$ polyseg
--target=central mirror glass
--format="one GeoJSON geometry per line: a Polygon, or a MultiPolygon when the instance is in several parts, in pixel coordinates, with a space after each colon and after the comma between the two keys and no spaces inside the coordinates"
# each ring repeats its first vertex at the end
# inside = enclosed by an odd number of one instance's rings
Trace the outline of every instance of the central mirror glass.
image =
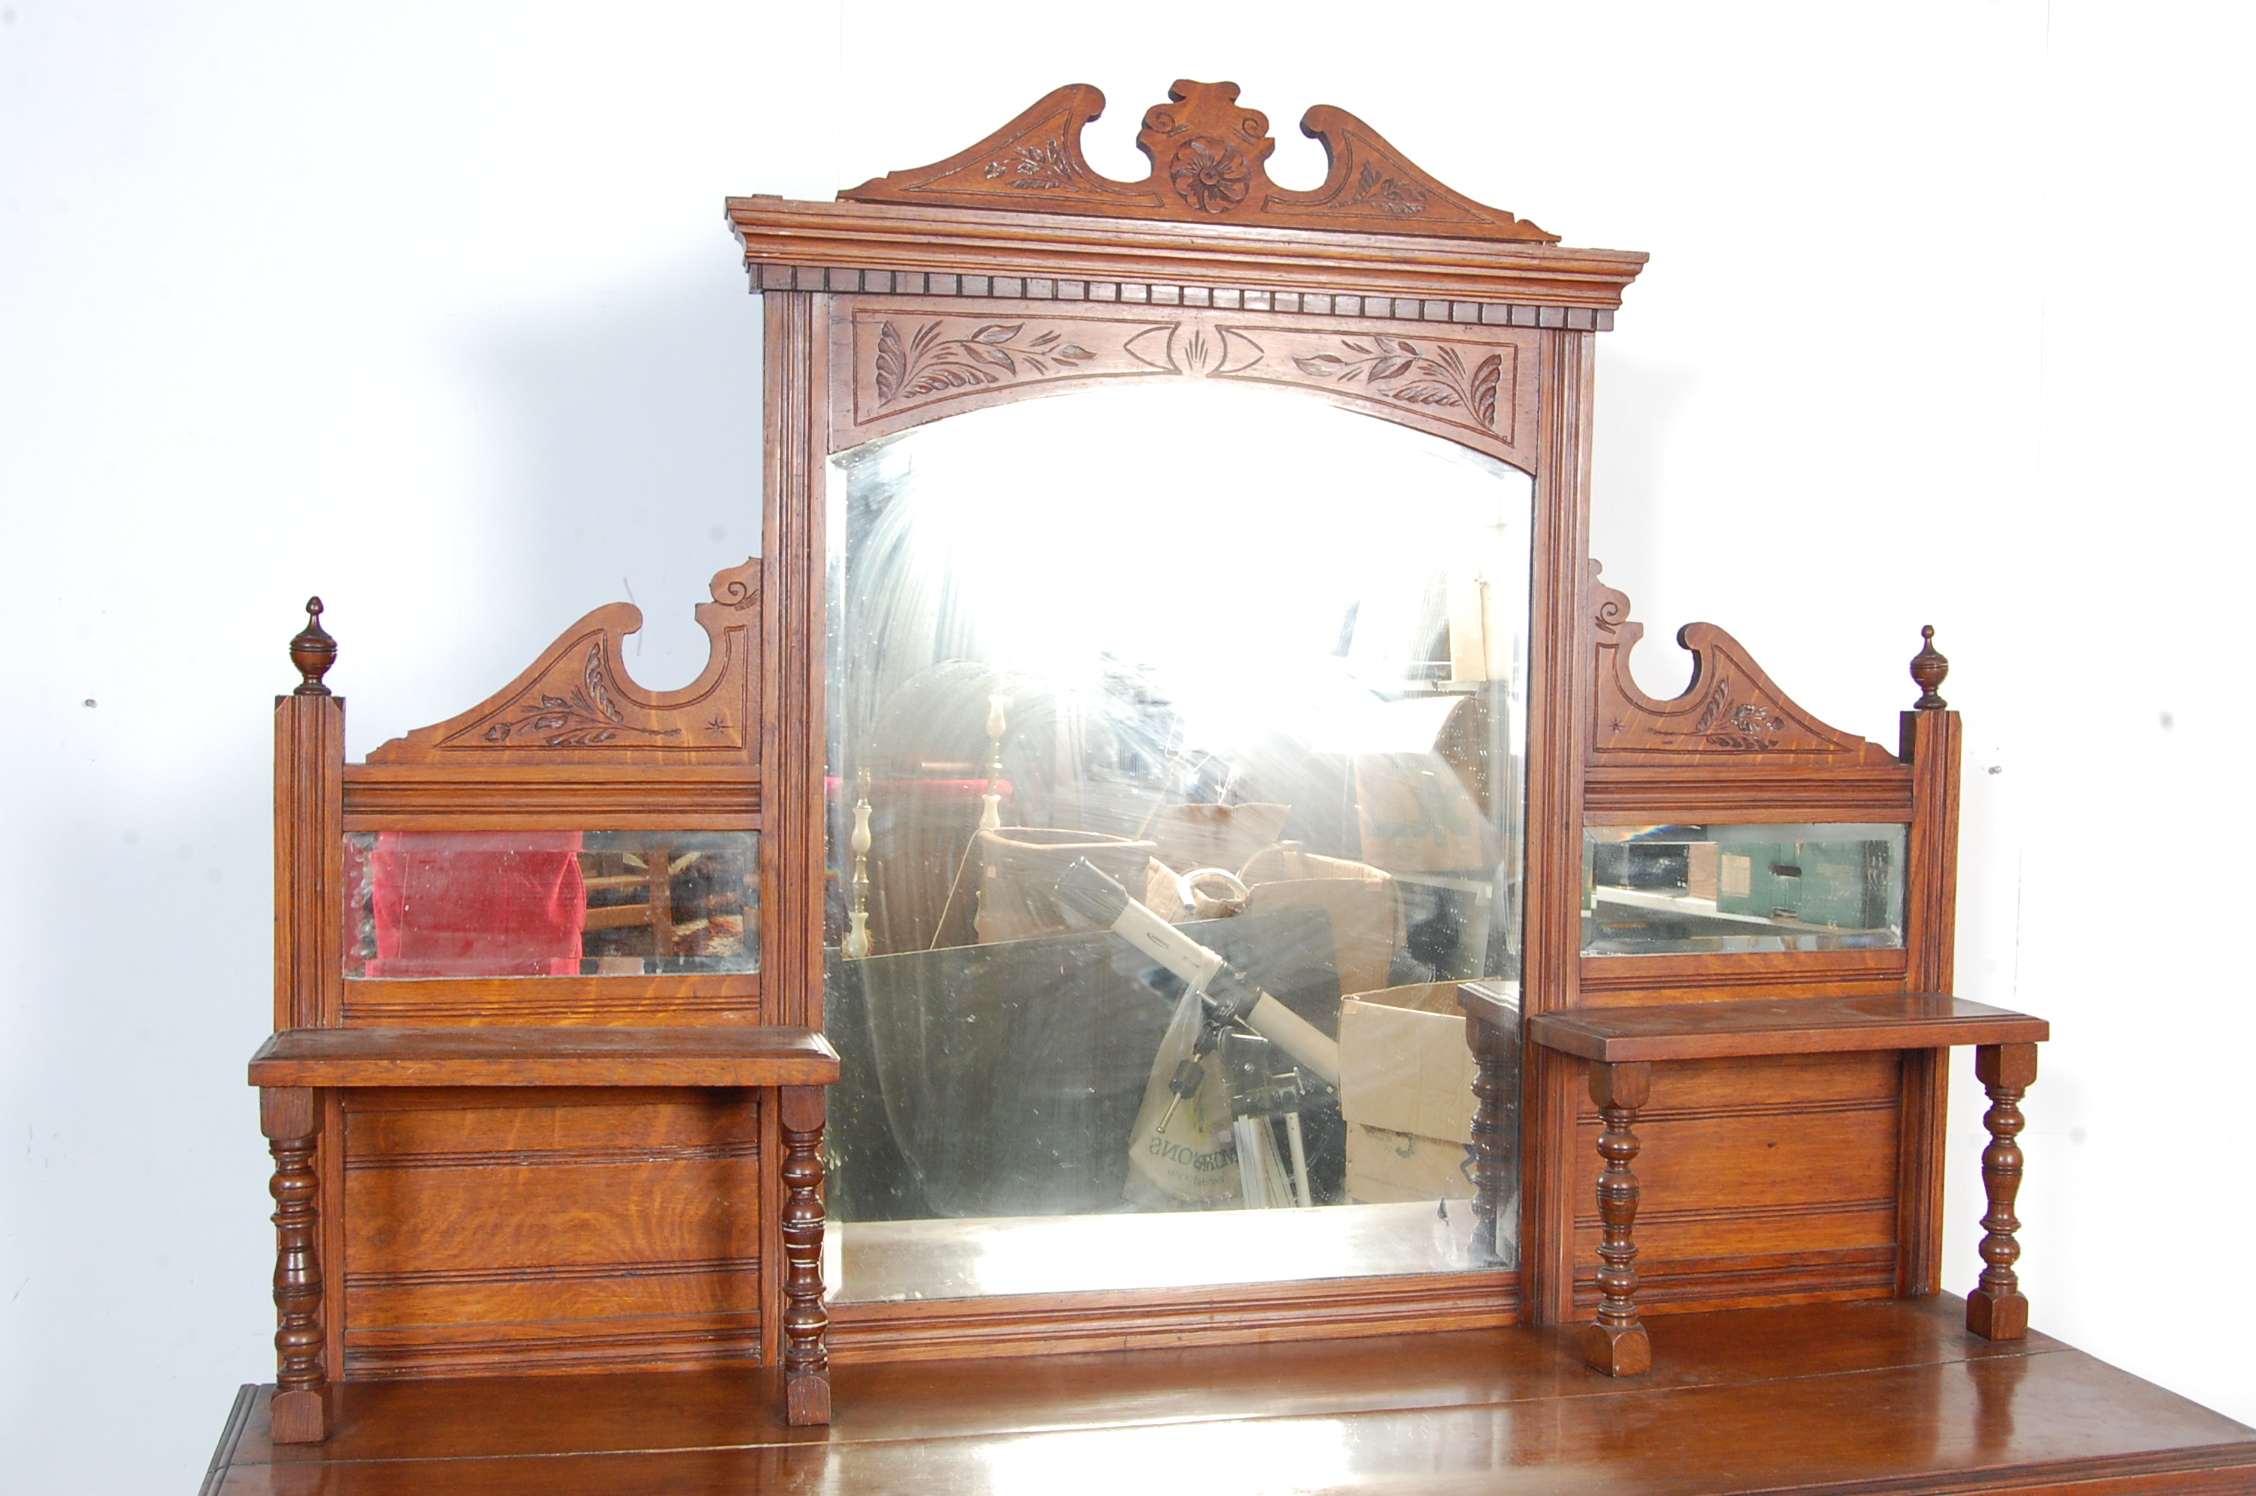
{"type": "Polygon", "coordinates": [[[1515,1265],[1516,1186],[1502,1180],[1495,1229],[1475,1232],[1472,1063],[1454,984],[1485,977],[1516,991],[1520,959],[1531,478],[1497,459],[1311,397],[1200,382],[1091,391],[974,411],[863,445],[832,458],[829,492],[827,1031],[845,1066],[830,1106],[831,1291],[845,1302],[1420,1273],[1515,1265]]]}

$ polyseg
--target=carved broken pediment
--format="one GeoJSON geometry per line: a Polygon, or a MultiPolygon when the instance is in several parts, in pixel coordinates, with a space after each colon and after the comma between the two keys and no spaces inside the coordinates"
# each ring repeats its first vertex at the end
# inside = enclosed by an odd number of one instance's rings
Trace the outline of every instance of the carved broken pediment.
{"type": "Polygon", "coordinates": [[[1367,124],[1343,109],[1318,104],[1303,115],[1301,131],[1324,144],[1329,165],[1323,184],[1305,193],[1283,189],[1270,180],[1265,165],[1275,146],[1265,114],[1238,106],[1238,85],[1177,80],[1167,102],[1147,110],[1137,142],[1154,167],[1142,182],[1121,182],[1094,171],[1081,150],[1081,130],[1103,113],[1105,98],[1093,85],[1075,84],[1055,90],[974,147],[933,165],[889,174],[838,194],[842,200],[1282,227],[1556,243],[1558,235],[1457,193],[1416,166],[1367,124]]]}
{"type": "Polygon", "coordinates": [[[386,743],[368,753],[369,763],[476,763],[506,760],[560,764],[654,757],[671,762],[737,764],[757,758],[760,661],[760,561],[755,557],[712,578],[712,601],[698,605],[695,615],[711,640],[711,654],[698,680],[678,691],[650,694],[634,684],[622,670],[624,640],[642,627],[642,613],[632,604],[613,603],[585,615],[507,688],[463,714],[386,743]]]}
{"type": "Polygon", "coordinates": [[[1849,764],[1896,762],[1885,749],[1823,723],[1791,700],[1731,635],[1714,625],[1694,622],[1679,630],[1676,641],[1694,654],[1694,673],[1684,694],[1659,702],[1637,688],[1627,661],[1644,628],[1629,618],[1629,598],[1600,580],[1600,562],[1590,562],[1590,605],[1595,637],[1592,761],[1608,763],[1663,763],[1723,755],[1775,757],[1787,761],[1849,764]]]}

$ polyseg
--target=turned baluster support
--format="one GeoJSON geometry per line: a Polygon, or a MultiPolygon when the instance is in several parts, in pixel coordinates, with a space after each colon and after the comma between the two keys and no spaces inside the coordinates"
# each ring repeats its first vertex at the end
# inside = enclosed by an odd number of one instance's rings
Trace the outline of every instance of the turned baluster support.
{"type": "Polygon", "coordinates": [[[1496,1242],[1506,1183],[1511,1178],[1516,1160],[1506,1114],[1515,1099],[1510,1068],[1513,1050],[1512,1038],[1478,1016],[1467,1016],[1467,1037],[1475,1059],[1474,1088],[1476,1107],[1472,1128],[1472,1172],[1474,1181],[1472,1250],[1477,1261],[1492,1264],[1502,1261],[1496,1242]]]}
{"type": "Polygon", "coordinates": [[[1966,1325],[1970,1332],[1995,1341],[2026,1338],[2029,1307],[2013,1267],[2021,1252],[2015,1234],[2021,1226],[2014,1209],[2025,1158],[2016,1140],[2026,1124],[2018,1104],[2037,1074],[2037,1047],[2032,1043],[1978,1046],[1975,1070],[1992,1102],[1984,1120],[1991,1139],[1982,1155],[1982,1172],[1988,1203],[1980,1252],[1986,1266],[1967,1301],[1966,1325]]]}
{"type": "Polygon", "coordinates": [[[780,1119],[784,1153],[781,1174],[786,1193],[781,1219],[786,1265],[783,1322],[787,1420],[792,1426],[826,1425],[831,1421],[826,1338],[828,1318],[823,1302],[822,1252],[825,1217],[821,1194],[824,1173],[822,1147],[826,1113],[826,1092],[816,1085],[780,1088],[780,1119]]]}
{"type": "Polygon", "coordinates": [[[1585,1330],[1584,1359],[1591,1368],[1612,1376],[1638,1375],[1651,1370],[1651,1347],[1634,1299],[1637,1282],[1633,1228],[1640,1191],[1629,1165],[1640,1149],[1633,1126],[1650,1093],[1650,1062],[1592,1063],[1589,1068],[1590,1093],[1604,1123],[1596,1149],[1606,1162],[1595,1189],[1602,1227],[1597,1280],[1601,1298],[1596,1320],[1585,1330]]]}
{"type": "Polygon", "coordinates": [[[260,1090],[261,1125],[275,1164],[269,1189],[276,1203],[277,1256],[272,1291],[277,1310],[277,1387],[271,1403],[272,1440],[276,1443],[320,1442],[330,1430],[330,1388],[324,1367],[323,1286],[318,1240],[318,1178],[314,1164],[322,1116],[317,1092],[309,1088],[273,1087],[260,1090]]]}

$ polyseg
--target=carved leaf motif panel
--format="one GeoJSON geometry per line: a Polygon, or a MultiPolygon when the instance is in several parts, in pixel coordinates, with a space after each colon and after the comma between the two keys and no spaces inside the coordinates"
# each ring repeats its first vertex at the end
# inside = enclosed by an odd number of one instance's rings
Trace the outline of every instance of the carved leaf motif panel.
{"type": "Polygon", "coordinates": [[[929,308],[857,308],[854,324],[854,409],[856,425],[866,425],[967,397],[1037,384],[1168,373],[1163,351],[1173,323],[1140,318],[1058,317],[1053,310],[999,303],[970,316],[929,308]]]}
{"type": "Polygon", "coordinates": [[[1624,750],[1760,754],[1781,752],[1833,754],[1843,751],[1844,738],[1818,730],[1802,721],[1775,700],[1766,700],[1763,683],[1745,679],[1729,655],[1703,656],[1700,678],[1693,692],[1658,711],[1613,692],[1602,692],[1595,740],[1600,753],[1624,750]]]}
{"type": "Polygon", "coordinates": [[[684,714],[681,704],[660,712],[626,697],[615,680],[608,634],[596,632],[570,642],[535,682],[492,716],[451,733],[438,746],[453,749],[468,747],[574,749],[609,747],[691,748],[742,748],[747,725],[726,701],[710,702],[708,712],[684,714]]]}
{"type": "Polygon", "coordinates": [[[1518,341],[1385,333],[1356,334],[1283,326],[1225,326],[1223,332],[1240,346],[1260,354],[1215,371],[1229,377],[1316,387],[1358,397],[1387,409],[1413,411],[1432,422],[1512,449],[1519,429],[1518,341]]]}
{"type": "Polygon", "coordinates": [[[1534,429],[1535,384],[1520,377],[1539,334],[1519,329],[1377,323],[1344,329],[1339,318],[1256,316],[1210,308],[1153,308],[1142,317],[1060,309],[1055,302],[985,302],[974,316],[947,305],[862,297],[853,310],[850,338],[851,425],[833,438],[840,448],[938,417],[1019,397],[1040,385],[1080,385],[1126,378],[1217,379],[1308,389],[1528,466],[1522,442],[1534,429]]]}

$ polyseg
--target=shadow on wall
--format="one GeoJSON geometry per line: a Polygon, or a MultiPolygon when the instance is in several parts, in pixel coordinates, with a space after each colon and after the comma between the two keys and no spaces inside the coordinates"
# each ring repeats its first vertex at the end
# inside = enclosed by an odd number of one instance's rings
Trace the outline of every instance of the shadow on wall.
{"type": "Polygon", "coordinates": [[[1631,673],[1640,687],[1659,699],[1671,699],[1687,688],[1692,658],[1673,643],[1673,627],[1664,628],[1655,620],[1675,616],[1665,592],[1669,496],[1663,492],[1671,440],[1698,383],[1698,373],[1689,366],[1623,355],[1602,340],[1597,366],[1596,423],[1598,433],[1593,460],[1592,554],[1605,565],[1604,581],[1630,594],[1633,616],[1647,625],[1647,638],[1630,654],[1631,673]]]}
{"type": "Polygon", "coordinates": [[[503,593],[508,639],[495,648],[487,691],[497,690],[576,618],[607,602],[633,600],[646,616],[643,631],[627,646],[626,671],[638,684],[661,691],[689,683],[706,663],[707,639],[692,617],[714,573],[760,550],[761,475],[760,300],[749,294],[732,246],[717,228],[709,253],[648,277],[593,291],[561,310],[494,323],[470,344],[464,362],[470,379],[490,392],[485,421],[495,460],[490,521],[496,563],[488,574],[503,593]]]}

